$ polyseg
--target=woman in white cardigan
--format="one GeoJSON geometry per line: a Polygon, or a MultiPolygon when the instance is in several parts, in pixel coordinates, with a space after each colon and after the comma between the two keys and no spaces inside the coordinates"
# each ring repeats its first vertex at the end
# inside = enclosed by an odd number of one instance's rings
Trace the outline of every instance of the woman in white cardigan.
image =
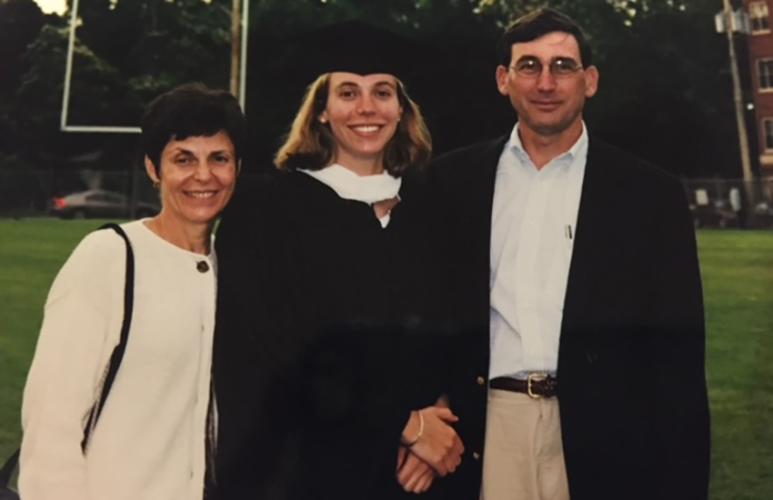
{"type": "Polygon", "coordinates": [[[97,231],[84,238],[61,269],[50,290],[36,350],[25,388],[22,414],[23,434],[19,488],[24,500],[52,499],[83,500],[202,499],[205,495],[207,460],[212,450],[213,406],[210,379],[216,291],[216,260],[211,239],[212,225],[233,194],[247,125],[237,102],[230,94],[194,84],[181,86],[155,99],[142,120],[142,143],[147,173],[159,190],[163,208],[157,216],[122,225],[133,247],[135,263],[134,309],[128,343],[121,365],[85,452],[81,448],[85,423],[99,391],[101,380],[120,332],[123,315],[125,244],[114,231],[97,231]]]}

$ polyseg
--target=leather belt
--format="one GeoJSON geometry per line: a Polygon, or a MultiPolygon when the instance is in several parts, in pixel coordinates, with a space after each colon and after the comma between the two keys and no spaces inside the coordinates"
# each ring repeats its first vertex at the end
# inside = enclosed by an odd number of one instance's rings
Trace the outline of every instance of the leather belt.
{"type": "Polygon", "coordinates": [[[522,393],[526,394],[535,399],[555,397],[557,394],[557,379],[547,374],[536,372],[538,373],[531,373],[526,380],[520,380],[507,377],[497,377],[490,380],[490,387],[493,389],[522,393]]]}

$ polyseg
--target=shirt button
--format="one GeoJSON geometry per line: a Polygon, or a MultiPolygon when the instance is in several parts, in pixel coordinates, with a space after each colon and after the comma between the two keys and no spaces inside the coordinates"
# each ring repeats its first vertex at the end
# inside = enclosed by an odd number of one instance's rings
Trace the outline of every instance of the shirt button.
{"type": "Polygon", "coordinates": [[[205,261],[199,261],[196,266],[197,270],[202,273],[206,273],[209,269],[209,264],[205,261]]]}
{"type": "Polygon", "coordinates": [[[476,461],[479,460],[480,460],[481,454],[477,452],[473,452],[473,457],[476,461]]]}
{"type": "Polygon", "coordinates": [[[478,376],[476,379],[476,383],[481,386],[483,386],[485,383],[485,378],[482,376],[478,376]]]}

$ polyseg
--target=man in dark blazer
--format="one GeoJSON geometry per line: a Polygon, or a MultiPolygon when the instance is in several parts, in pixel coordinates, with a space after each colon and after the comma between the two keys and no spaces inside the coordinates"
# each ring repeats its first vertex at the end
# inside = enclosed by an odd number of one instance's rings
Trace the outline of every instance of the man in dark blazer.
{"type": "Polygon", "coordinates": [[[452,498],[493,500],[550,499],[596,500],[603,499],[706,499],[709,473],[709,416],[704,367],[704,313],[694,231],[683,190],[678,179],[588,134],[581,116],[584,102],[596,92],[599,72],[592,64],[590,48],[578,24],[562,14],[546,8],[515,21],[503,35],[496,77],[499,91],[509,99],[520,119],[509,136],[464,148],[437,159],[431,170],[431,184],[439,207],[438,236],[446,267],[443,300],[460,342],[450,400],[466,450],[462,466],[445,484],[452,498]]]}

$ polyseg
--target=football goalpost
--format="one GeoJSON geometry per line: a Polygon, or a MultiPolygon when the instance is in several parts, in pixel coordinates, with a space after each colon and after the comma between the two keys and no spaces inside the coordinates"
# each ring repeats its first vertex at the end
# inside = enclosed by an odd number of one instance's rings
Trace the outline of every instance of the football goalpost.
{"type": "MultiPolygon", "coordinates": [[[[73,0],[71,7],[68,42],[60,121],[60,130],[64,132],[83,133],[103,133],[136,134],[142,130],[137,126],[114,126],[79,124],[70,124],[68,120],[70,99],[76,32],[78,26],[79,0],[73,0]]],[[[238,59],[238,69],[231,67],[231,92],[235,93],[243,110],[245,109],[246,99],[246,76],[247,44],[249,25],[249,0],[232,0],[232,55],[238,51],[238,58],[232,56],[232,66],[235,66],[238,59]],[[234,77],[238,72],[238,76],[234,77]]]]}

